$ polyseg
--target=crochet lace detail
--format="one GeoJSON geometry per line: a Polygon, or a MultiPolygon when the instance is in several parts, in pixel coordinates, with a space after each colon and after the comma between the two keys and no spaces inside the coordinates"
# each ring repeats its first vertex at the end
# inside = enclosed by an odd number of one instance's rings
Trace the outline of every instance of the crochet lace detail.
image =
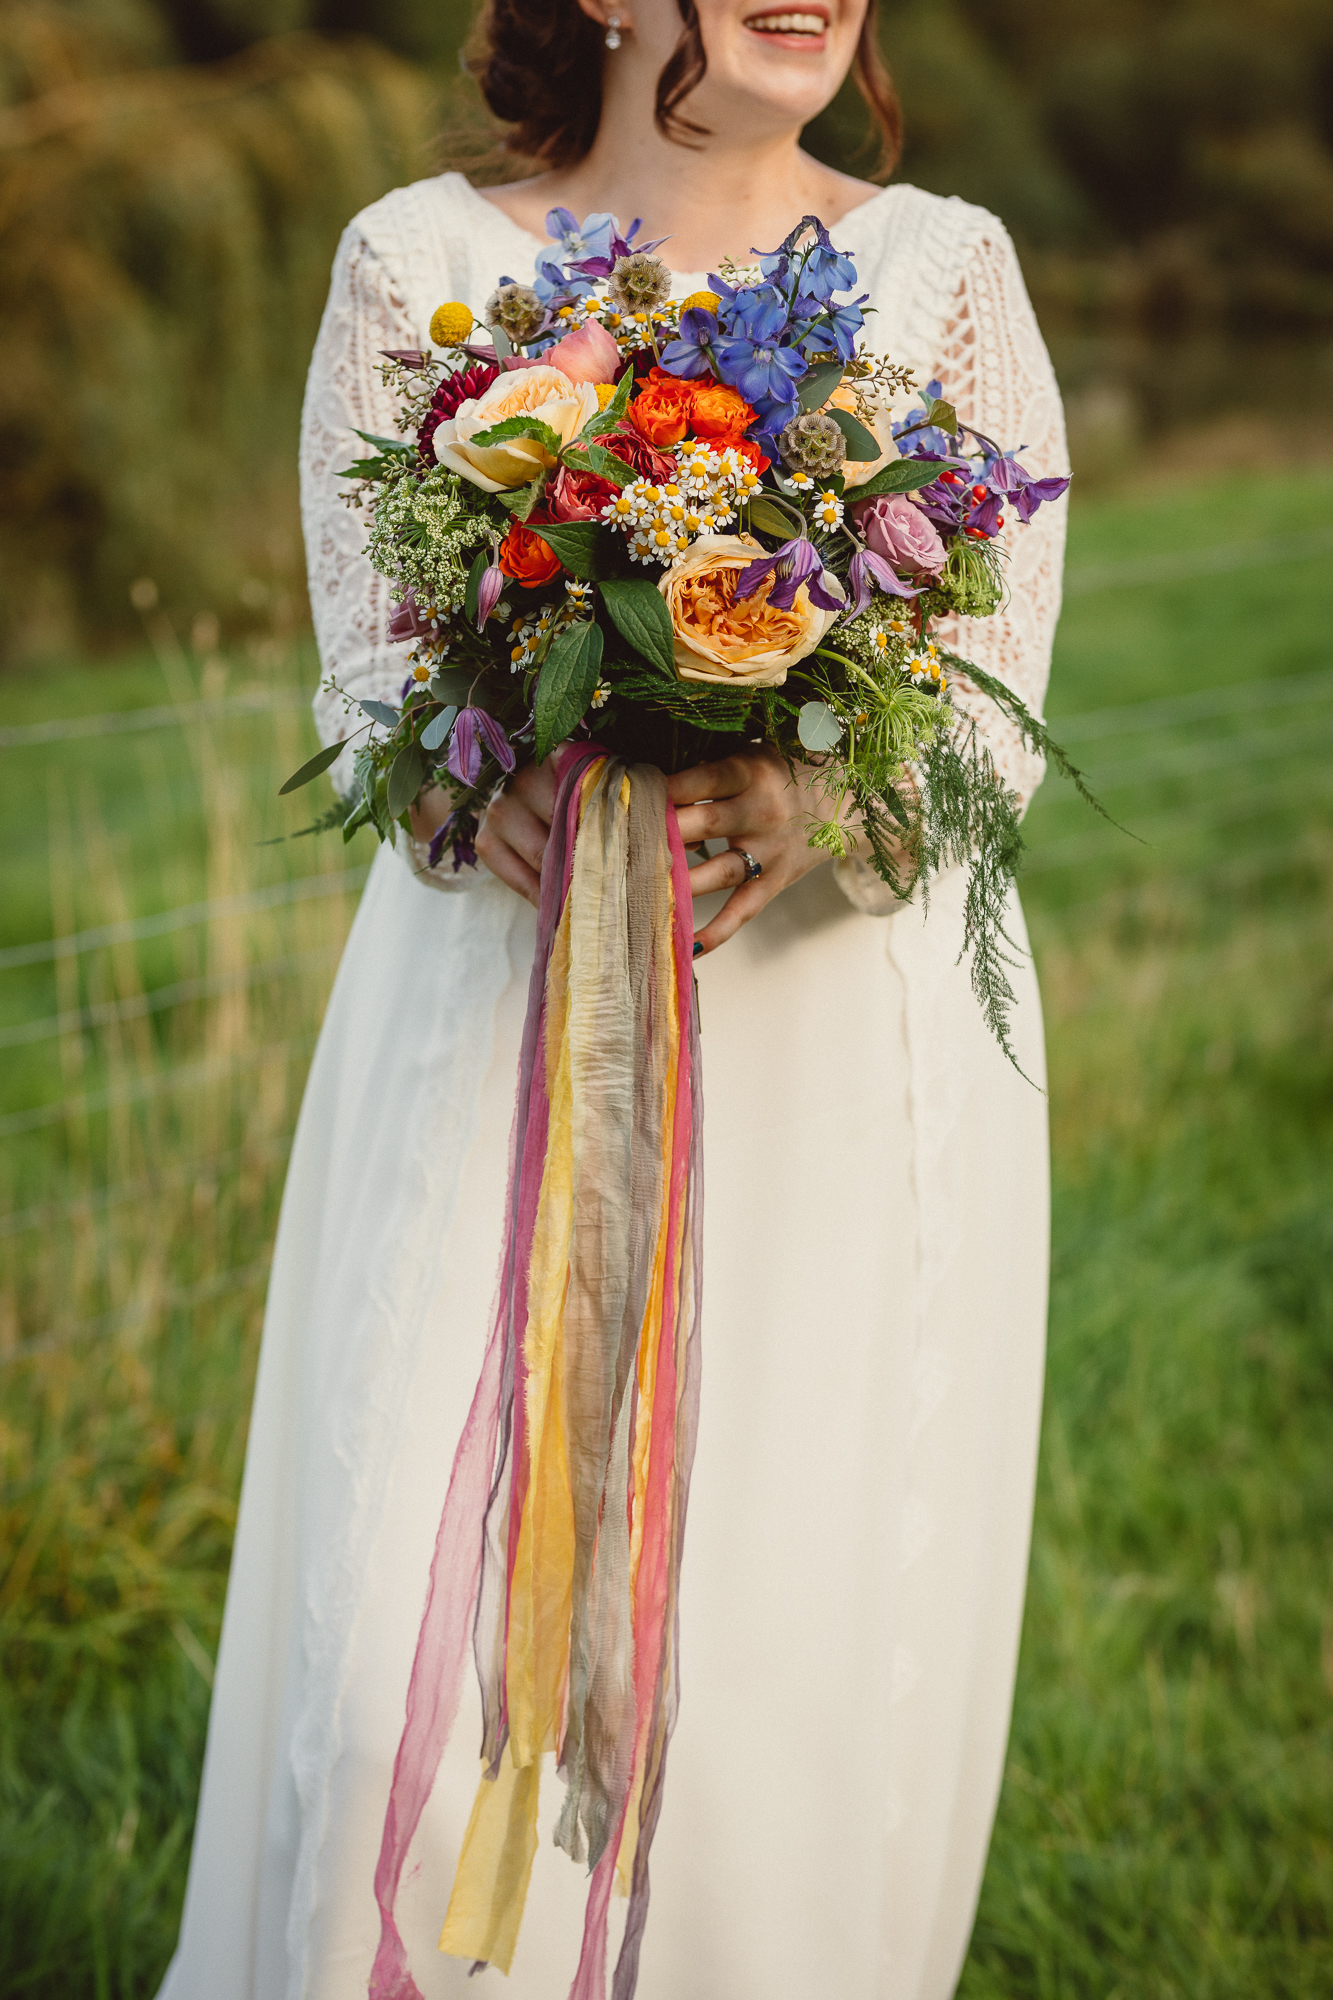
{"type": "MultiPolygon", "coordinates": [[[[428,345],[429,314],[443,298],[461,298],[477,309],[501,272],[526,277],[535,246],[522,230],[453,174],[394,191],[355,219],[341,240],[308,381],[301,433],[301,486],[312,612],[324,672],[351,696],[397,700],[405,672],[403,651],[386,639],[391,589],[362,556],[365,517],[340,499],[339,469],[358,452],[355,431],[392,432],[395,404],[378,377],[382,349],[428,345]]],[[[864,203],[833,234],[857,259],[862,286],[871,293],[873,343],[915,367],[921,382],[939,375],[962,417],[1007,447],[1025,445],[1029,468],[1047,477],[1069,470],[1059,394],[1010,238],[995,217],[970,204],[898,185],[864,203]]],[[[992,619],[949,621],[942,640],[1007,682],[1038,713],[1044,697],[1060,597],[1066,510],[1063,502],[1042,509],[1026,529],[1011,517],[1001,538],[1009,560],[1009,601],[992,619]]],[[[956,678],[955,698],[976,717],[1000,772],[1027,805],[1044,769],[990,702],[956,678]]],[[[837,868],[839,883],[860,907],[880,907],[883,887],[862,862],[837,868]]],[[[354,729],[338,696],[321,691],[315,698],[316,723],[326,744],[354,729]]],[[[441,887],[469,887],[475,871],[434,877],[441,887]]],[[[334,766],[334,781],[345,793],[351,785],[349,757],[334,766]]]]}

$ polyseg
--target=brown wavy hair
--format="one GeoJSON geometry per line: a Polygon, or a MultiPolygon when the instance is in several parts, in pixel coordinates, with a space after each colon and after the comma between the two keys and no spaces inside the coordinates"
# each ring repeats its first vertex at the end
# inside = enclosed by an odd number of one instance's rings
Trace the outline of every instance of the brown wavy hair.
{"type": "MultiPolygon", "coordinates": [[[[601,118],[604,30],[572,0],[486,0],[468,46],[466,65],[495,117],[508,127],[502,139],[503,150],[553,169],[576,163],[590,151],[601,118]]],[[[694,145],[708,133],[684,115],[681,107],[706,74],[707,63],[695,0],[676,0],[683,26],[675,48],[658,78],[654,116],[660,132],[678,144],[694,145]]],[[[879,142],[874,178],[886,178],[898,161],[902,144],[902,115],[897,93],[880,48],[877,27],[877,0],[869,0],[850,74],[869,110],[879,142]]]]}

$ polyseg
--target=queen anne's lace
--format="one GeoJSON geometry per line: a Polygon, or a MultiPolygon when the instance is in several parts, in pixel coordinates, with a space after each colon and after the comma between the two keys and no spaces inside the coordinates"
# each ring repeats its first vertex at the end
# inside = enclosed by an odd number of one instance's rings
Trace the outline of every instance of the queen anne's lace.
{"type": "MultiPolygon", "coordinates": [[[[356,430],[387,434],[395,422],[395,400],[378,378],[381,349],[427,346],[430,315],[444,297],[481,305],[500,268],[526,269],[538,245],[458,175],[446,175],[396,191],[361,214],[343,235],[308,381],[301,438],[302,500],[313,618],[324,669],[351,696],[397,700],[405,670],[402,651],[387,640],[391,588],[364,558],[365,518],[341,502],[338,470],[357,454],[356,430]]],[[[1046,477],[1068,471],[1060,397],[1011,242],[1002,225],[982,208],[897,185],[852,211],[834,233],[857,261],[860,285],[871,293],[873,345],[915,368],[920,382],[939,375],[963,418],[1008,448],[1023,444],[1030,469],[1046,477]]],[[[1044,697],[1059,606],[1065,529],[1065,503],[1044,506],[1026,529],[1011,519],[1002,536],[1009,558],[1009,599],[991,619],[949,621],[940,639],[1005,681],[1038,713],[1044,697]]],[[[1042,778],[1042,761],[1024,748],[1014,727],[959,676],[951,677],[956,699],[976,718],[998,768],[1025,806],[1042,778]]],[[[839,885],[859,907],[878,910],[897,905],[864,862],[837,864],[839,885]]],[[[348,732],[342,699],[322,691],[315,699],[316,724],[326,744],[348,732]]],[[[443,869],[429,876],[440,887],[469,887],[476,872],[443,869]]],[[[350,786],[350,758],[334,766],[335,784],[350,786]]],[[[676,274],[675,290],[691,291],[702,274],[676,274]]]]}

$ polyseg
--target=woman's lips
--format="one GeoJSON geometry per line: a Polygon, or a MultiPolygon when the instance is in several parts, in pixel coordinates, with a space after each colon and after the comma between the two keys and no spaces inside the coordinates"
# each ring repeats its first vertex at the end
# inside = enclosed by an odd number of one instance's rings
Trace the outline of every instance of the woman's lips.
{"type": "Polygon", "coordinates": [[[763,37],[766,42],[806,52],[823,49],[828,26],[828,17],[824,10],[803,9],[775,9],[751,14],[742,22],[745,28],[763,37]]]}

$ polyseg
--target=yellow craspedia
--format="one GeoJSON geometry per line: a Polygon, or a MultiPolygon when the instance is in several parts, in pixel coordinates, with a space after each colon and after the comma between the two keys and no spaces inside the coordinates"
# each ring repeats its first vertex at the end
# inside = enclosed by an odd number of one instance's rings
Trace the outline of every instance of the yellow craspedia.
{"type": "Polygon", "coordinates": [[[617,385],[613,383],[602,383],[595,385],[599,411],[606,408],[614,398],[617,392],[617,385]]]}
{"type": "Polygon", "coordinates": [[[441,304],[432,316],[429,329],[432,342],[439,347],[457,346],[466,340],[474,325],[474,316],[466,304],[455,301],[441,304]]]}
{"type": "Polygon", "coordinates": [[[720,296],[708,290],[700,290],[691,294],[681,302],[681,310],[699,309],[717,315],[721,302],[720,296]]]}

